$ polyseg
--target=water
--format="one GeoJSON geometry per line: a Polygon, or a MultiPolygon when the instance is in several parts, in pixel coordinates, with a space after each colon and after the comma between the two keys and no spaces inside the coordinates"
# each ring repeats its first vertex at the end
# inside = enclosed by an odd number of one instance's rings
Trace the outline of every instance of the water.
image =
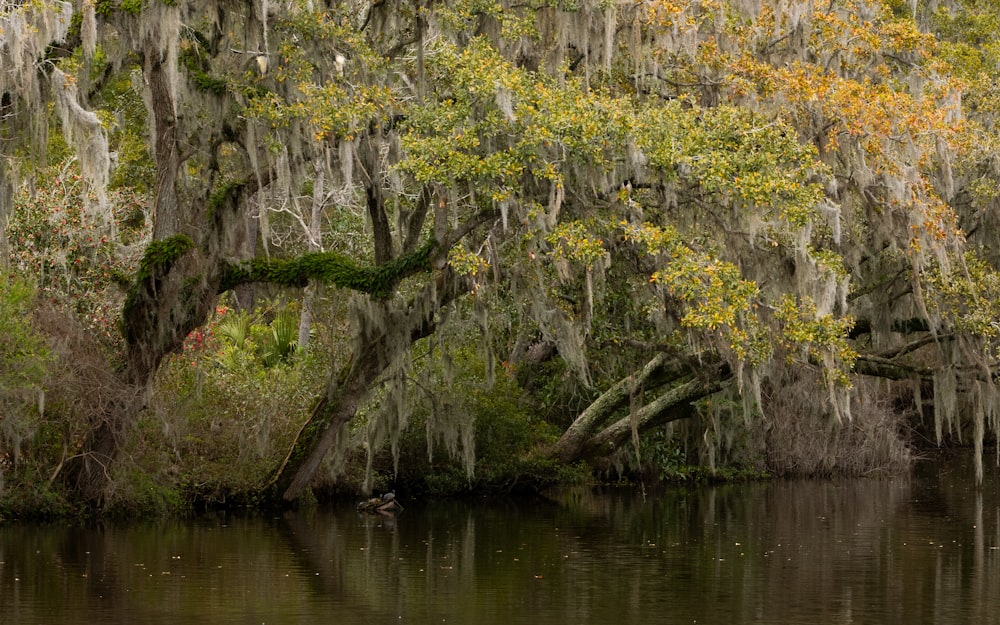
{"type": "Polygon", "coordinates": [[[911,478],[890,480],[788,481],[647,492],[645,497],[631,490],[571,491],[550,499],[445,503],[425,507],[401,497],[407,509],[395,518],[359,515],[350,507],[268,516],[216,515],[193,520],[90,528],[0,524],[0,623],[9,624],[337,624],[442,623],[510,625],[672,623],[737,624],[1000,623],[1000,502],[995,471],[988,473],[986,488],[976,492],[966,466],[941,468],[926,463],[911,478]]]}

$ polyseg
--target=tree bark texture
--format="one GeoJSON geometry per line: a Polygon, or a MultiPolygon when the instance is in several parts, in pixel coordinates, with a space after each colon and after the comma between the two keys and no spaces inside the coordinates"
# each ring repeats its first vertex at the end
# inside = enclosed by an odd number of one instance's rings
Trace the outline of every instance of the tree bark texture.
{"type": "Polygon", "coordinates": [[[386,324],[387,330],[367,337],[363,332],[349,361],[338,373],[330,377],[325,394],[319,398],[307,421],[300,430],[289,453],[267,488],[272,490],[284,501],[294,501],[308,488],[327,453],[334,448],[346,424],[350,422],[380,376],[397,358],[417,341],[430,335],[436,330],[439,323],[437,311],[468,290],[465,281],[446,268],[405,308],[406,313],[394,315],[391,323],[386,324]]]}
{"type": "Polygon", "coordinates": [[[584,456],[593,456],[597,450],[620,444],[631,434],[631,422],[635,416],[639,432],[663,423],[665,413],[689,402],[720,390],[722,383],[730,377],[729,369],[712,359],[701,362],[696,358],[672,358],[669,354],[661,352],[646,363],[641,370],[618,381],[586,408],[566,430],[553,450],[553,456],[565,463],[572,463],[584,456]],[[607,425],[608,420],[632,402],[635,397],[652,393],[672,382],[678,383],[650,402],[636,409],[638,415],[629,415],[607,425]]]}

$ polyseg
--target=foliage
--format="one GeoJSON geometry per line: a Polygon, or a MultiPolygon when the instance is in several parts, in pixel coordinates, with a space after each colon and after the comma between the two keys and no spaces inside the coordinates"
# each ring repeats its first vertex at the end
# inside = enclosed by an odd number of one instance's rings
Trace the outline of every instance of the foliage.
{"type": "Polygon", "coordinates": [[[115,221],[111,233],[103,224],[85,219],[84,196],[87,192],[71,160],[41,171],[42,176],[33,188],[24,187],[17,197],[7,225],[12,264],[20,272],[33,277],[42,296],[71,310],[97,335],[110,345],[115,345],[120,339],[117,322],[126,287],[138,265],[142,245],[149,234],[145,216],[148,207],[144,197],[127,188],[113,191],[109,197],[115,221]]]}
{"type": "Polygon", "coordinates": [[[263,323],[263,319],[273,316],[275,321],[293,318],[291,309],[264,307],[251,313],[239,312],[220,305],[211,324],[189,336],[182,352],[168,362],[151,400],[149,410],[134,441],[133,461],[121,469],[118,506],[143,505],[166,509],[196,505],[223,505],[247,499],[265,481],[271,464],[278,461],[311,404],[313,392],[320,387],[324,361],[315,353],[288,351],[278,359],[279,346],[268,346],[274,323],[263,323]]]}
{"type": "Polygon", "coordinates": [[[4,485],[3,474],[21,461],[22,447],[34,434],[44,415],[45,382],[51,357],[45,341],[31,326],[30,321],[35,291],[30,283],[7,273],[0,273],[0,402],[4,407],[4,413],[0,417],[0,491],[4,485]]]}
{"type": "MultiPolygon", "coordinates": [[[[228,383],[265,406],[285,395],[266,380],[319,376],[293,343],[308,327],[318,283],[355,294],[340,304],[325,386],[315,385],[316,405],[282,464],[271,446],[259,458],[307,485],[319,462],[343,427],[376,458],[386,444],[395,472],[400,441],[413,434],[407,463],[415,462],[419,423],[462,460],[434,465],[449,485],[456,475],[497,486],[513,475],[549,472],[556,427],[575,432],[590,407],[655,362],[645,386],[607,409],[586,435],[637,414],[673,388],[697,382],[733,410],[702,415],[703,462],[722,457],[738,437],[796,447],[795,436],[766,438],[776,412],[802,407],[802,424],[830,423],[872,434],[854,421],[865,374],[934,383],[942,416],[965,404],[980,449],[995,405],[997,229],[997,10],[976,0],[944,6],[849,0],[837,3],[698,1],[527,3],[460,0],[431,5],[393,0],[371,4],[343,3],[321,9],[303,1],[223,10],[214,3],[103,2],[81,19],[80,33],[101,32],[99,43],[46,59],[66,86],[94,87],[62,106],[110,137],[126,164],[111,195],[115,229],[98,234],[86,211],[102,190],[65,169],[24,169],[9,229],[13,259],[40,287],[106,328],[123,295],[115,280],[133,285],[122,322],[131,347],[121,379],[147,381],[193,328],[199,328],[163,374],[185,413],[212,425],[209,400],[238,413],[221,389],[228,383]],[[261,282],[272,285],[288,307],[211,316],[220,294],[261,282]],[[140,262],[136,247],[154,221],[159,231],[140,262]],[[431,334],[436,342],[426,364],[412,364],[431,334]],[[194,340],[207,356],[184,368],[194,340]],[[811,401],[797,403],[782,396],[788,388],[811,401]],[[137,113],[141,84],[149,121],[137,113]],[[153,188],[150,206],[135,198],[153,188]]],[[[91,163],[69,135],[55,156],[91,163]]],[[[662,440],[653,464],[676,465],[677,450],[662,440]]],[[[620,443],[612,458],[643,447],[637,423],[631,447],[620,443]]],[[[832,427],[814,430],[817,441],[850,436],[832,427]]],[[[231,483],[249,483],[266,470],[256,466],[231,483]]],[[[235,418],[248,432],[273,421],[235,418]]],[[[671,408],[686,418],[698,414],[688,402],[671,408]]],[[[895,383],[870,391],[899,398],[895,383]]],[[[45,50],[35,42],[25,48],[33,60],[45,50]]],[[[210,435],[190,446],[205,455],[210,435]]],[[[358,452],[342,442],[342,459],[358,452]]],[[[45,43],[65,36],[53,27],[45,43]]]]}
{"type": "Polygon", "coordinates": [[[431,496],[447,496],[469,492],[498,493],[519,490],[539,490],[554,484],[586,480],[586,468],[564,465],[538,451],[538,447],[553,444],[560,430],[539,417],[528,396],[520,389],[512,372],[504,372],[491,384],[485,379],[486,365],[474,350],[458,346],[457,351],[447,353],[448,364],[436,363],[454,369],[450,383],[435,377],[426,378],[427,371],[417,373],[429,386],[420,386],[421,400],[399,440],[399,471],[394,476],[391,466],[379,465],[386,481],[412,494],[425,493],[431,496]],[[475,460],[471,472],[463,463],[462,442],[449,440],[444,428],[453,429],[448,423],[456,418],[471,425],[475,449],[475,460]],[[461,395],[456,395],[441,384],[449,384],[452,389],[461,389],[461,395]]]}

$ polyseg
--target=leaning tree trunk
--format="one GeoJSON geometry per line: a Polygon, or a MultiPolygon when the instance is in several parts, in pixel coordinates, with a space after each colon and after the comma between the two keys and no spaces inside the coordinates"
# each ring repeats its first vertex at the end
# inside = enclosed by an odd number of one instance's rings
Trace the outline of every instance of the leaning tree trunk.
{"type": "MultiPolygon", "coordinates": [[[[217,302],[228,267],[226,260],[238,254],[246,228],[243,222],[247,198],[256,191],[259,179],[255,177],[212,191],[214,176],[208,175],[205,190],[188,201],[181,202],[177,185],[183,161],[177,142],[177,127],[168,68],[155,46],[146,46],[145,74],[152,98],[152,128],[156,137],[155,240],[148,246],[124,304],[122,321],[126,346],[125,364],[119,376],[123,387],[130,389],[123,401],[114,405],[91,430],[80,453],[66,464],[64,476],[86,503],[99,505],[104,497],[112,476],[111,470],[136,422],[151,388],[155,374],[166,357],[180,350],[189,333],[207,321],[217,302]]],[[[204,137],[213,151],[222,143],[213,137],[204,137]]]]}
{"type": "Polygon", "coordinates": [[[674,421],[691,417],[693,413],[690,407],[691,402],[720,391],[729,378],[728,369],[725,373],[708,377],[696,377],[676,385],[662,393],[652,401],[637,409],[635,414],[623,417],[586,440],[579,450],[579,458],[606,458],[618,449],[637,433],[643,433],[655,427],[674,421]]]}
{"type": "Polygon", "coordinates": [[[292,501],[299,497],[309,485],[329,450],[335,448],[344,427],[355,415],[359,407],[368,395],[371,387],[388,364],[383,357],[384,345],[379,341],[359,345],[354,351],[351,361],[338,373],[329,378],[326,393],[319,397],[308,419],[299,432],[291,450],[272,481],[274,492],[286,501],[292,501]]]}
{"type": "Polygon", "coordinates": [[[296,500],[309,486],[329,451],[334,448],[345,427],[354,417],[358,409],[382,374],[417,341],[430,335],[437,329],[439,322],[437,311],[468,290],[467,282],[448,268],[444,268],[415,298],[394,312],[386,302],[378,304],[389,318],[373,326],[380,329],[372,333],[362,330],[347,365],[329,379],[325,393],[317,401],[308,419],[299,432],[287,456],[265,489],[287,502],[296,500]]]}
{"type": "Polygon", "coordinates": [[[602,394],[583,411],[565,431],[554,448],[553,455],[566,464],[576,460],[586,442],[609,416],[627,404],[635,391],[646,386],[650,381],[662,368],[667,360],[667,354],[659,353],[646,364],[640,372],[623,378],[602,394]]]}
{"type": "Polygon", "coordinates": [[[645,364],[641,370],[620,380],[603,393],[584,410],[565,431],[551,451],[551,456],[566,464],[585,458],[606,455],[623,442],[635,431],[641,432],[672,419],[664,417],[669,413],[677,414],[678,410],[700,397],[716,392],[731,375],[727,366],[711,356],[672,358],[666,353],[660,352],[645,364]],[[634,409],[629,415],[609,423],[614,416],[621,413],[627,405],[634,409]],[[640,406],[634,406],[636,398],[655,395],[654,399],[640,406]],[[675,385],[656,395],[659,389],[668,387],[671,383],[675,385]]]}

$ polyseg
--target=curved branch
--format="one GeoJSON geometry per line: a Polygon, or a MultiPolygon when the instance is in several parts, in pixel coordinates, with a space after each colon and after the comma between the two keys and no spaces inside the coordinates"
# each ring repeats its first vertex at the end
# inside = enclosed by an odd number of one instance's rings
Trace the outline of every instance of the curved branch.
{"type": "MultiPolygon", "coordinates": [[[[697,377],[670,388],[655,399],[638,410],[634,417],[635,429],[640,433],[663,424],[692,416],[693,412],[680,409],[696,400],[718,392],[732,376],[728,367],[724,366],[710,377],[697,377]]],[[[627,441],[632,436],[633,426],[633,416],[625,416],[589,439],[581,450],[581,457],[607,456],[627,441]]]]}
{"type": "MultiPolygon", "coordinates": [[[[396,351],[405,348],[398,345],[393,346],[386,329],[376,335],[359,337],[361,342],[353,351],[350,361],[340,371],[330,375],[326,392],[319,396],[308,419],[302,426],[285,458],[263,490],[287,502],[296,499],[308,486],[328,451],[335,446],[343,428],[354,417],[359,406],[367,396],[373,382],[389,365],[396,351]]],[[[447,268],[438,274],[434,282],[429,284],[405,306],[406,310],[438,310],[468,291],[469,283],[447,268]]],[[[397,319],[402,325],[393,326],[392,332],[407,335],[408,345],[435,332],[441,320],[438,314],[407,314],[397,319]]]]}
{"type": "MultiPolygon", "coordinates": [[[[637,390],[652,390],[703,369],[713,369],[699,360],[697,355],[682,359],[673,359],[666,352],[661,352],[645,364],[641,370],[621,379],[588,406],[566,430],[555,446],[554,455],[564,462],[570,463],[576,460],[584,450],[592,445],[594,438],[603,435],[594,432],[613,414],[627,405],[633,398],[637,390]]],[[[657,406],[657,399],[639,411],[650,410],[649,406],[657,406]]],[[[627,415],[623,420],[619,420],[613,427],[622,422],[629,423],[631,418],[627,415]]],[[[713,380],[720,376],[712,375],[713,380]]]]}
{"type": "Polygon", "coordinates": [[[933,372],[929,369],[896,362],[892,359],[870,354],[858,356],[855,361],[854,372],[859,374],[895,380],[913,379],[928,380],[933,379],[933,372]]]}

